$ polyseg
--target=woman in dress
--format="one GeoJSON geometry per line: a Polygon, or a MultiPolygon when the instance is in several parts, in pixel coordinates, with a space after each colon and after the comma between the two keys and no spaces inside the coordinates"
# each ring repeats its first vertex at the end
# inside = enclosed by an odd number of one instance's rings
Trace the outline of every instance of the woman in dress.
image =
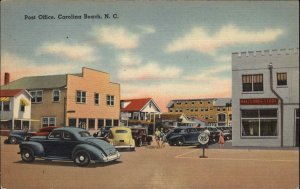
{"type": "Polygon", "coordinates": [[[219,146],[219,148],[224,148],[224,143],[225,143],[224,139],[224,135],[223,132],[220,132],[219,137],[219,142],[218,140],[219,146]]]}

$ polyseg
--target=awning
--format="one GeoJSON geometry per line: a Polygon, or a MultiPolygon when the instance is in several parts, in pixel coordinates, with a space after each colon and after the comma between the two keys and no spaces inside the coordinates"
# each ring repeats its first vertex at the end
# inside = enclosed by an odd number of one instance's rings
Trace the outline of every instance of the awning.
{"type": "Polygon", "coordinates": [[[29,103],[26,99],[22,98],[21,97],[20,104],[24,106],[28,106],[29,104],[29,103]]]}
{"type": "Polygon", "coordinates": [[[0,101],[7,102],[9,101],[9,97],[0,97],[0,101]]]}

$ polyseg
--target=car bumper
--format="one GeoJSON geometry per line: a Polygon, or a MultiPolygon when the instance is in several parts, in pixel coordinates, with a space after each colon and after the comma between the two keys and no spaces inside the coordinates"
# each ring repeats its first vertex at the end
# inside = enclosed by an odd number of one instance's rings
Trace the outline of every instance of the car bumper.
{"type": "MultiPolygon", "coordinates": [[[[104,157],[103,156],[103,162],[106,162],[112,161],[116,160],[120,158],[120,154],[118,151],[116,154],[104,157]]],[[[98,162],[102,162],[102,161],[96,161],[98,162]]]]}
{"type": "Polygon", "coordinates": [[[135,148],[135,146],[129,145],[121,145],[119,146],[113,146],[117,149],[126,149],[131,148],[129,149],[135,148]]]}

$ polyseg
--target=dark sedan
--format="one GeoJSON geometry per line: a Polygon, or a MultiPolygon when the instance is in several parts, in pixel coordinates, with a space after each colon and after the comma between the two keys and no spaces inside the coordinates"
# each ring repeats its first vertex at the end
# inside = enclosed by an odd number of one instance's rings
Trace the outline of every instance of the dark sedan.
{"type": "Polygon", "coordinates": [[[47,136],[37,136],[31,137],[29,141],[24,141],[19,145],[20,149],[21,159],[26,162],[31,162],[35,160],[35,158],[40,158],[50,160],[57,160],[74,161],[74,163],[80,166],[87,166],[91,161],[98,162],[105,162],[114,161],[120,158],[119,152],[110,144],[102,140],[97,139],[91,136],[90,133],[83,129],[71,127],[64,127],[55,129],[47,136]]]}
{"type": "Polygon", "coordinates": [[[175,145],[179,146],[186,145],[199,145],[198,138],[198,137],[200,133],[196,128],[188,127],[178,127],[169,131],[166,135],[166,139],[170,146],[174,146],[175,145]]]}

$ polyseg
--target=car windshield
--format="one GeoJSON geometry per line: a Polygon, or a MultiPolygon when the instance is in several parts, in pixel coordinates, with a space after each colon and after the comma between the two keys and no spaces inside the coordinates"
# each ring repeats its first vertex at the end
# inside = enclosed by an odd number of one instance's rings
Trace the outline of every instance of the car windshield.
{"type": "Polygon", "coordinates": [[[127,133],[129,131],[125,130],[116,130],[115,134],[116,133],[127,133]]]}
{"type": "Polygon", "coordinates": [[[83,131],[79,132],[80,136],[83,137],[87,137],[91,136],[89,132],[85,131],[83,131]]]}

